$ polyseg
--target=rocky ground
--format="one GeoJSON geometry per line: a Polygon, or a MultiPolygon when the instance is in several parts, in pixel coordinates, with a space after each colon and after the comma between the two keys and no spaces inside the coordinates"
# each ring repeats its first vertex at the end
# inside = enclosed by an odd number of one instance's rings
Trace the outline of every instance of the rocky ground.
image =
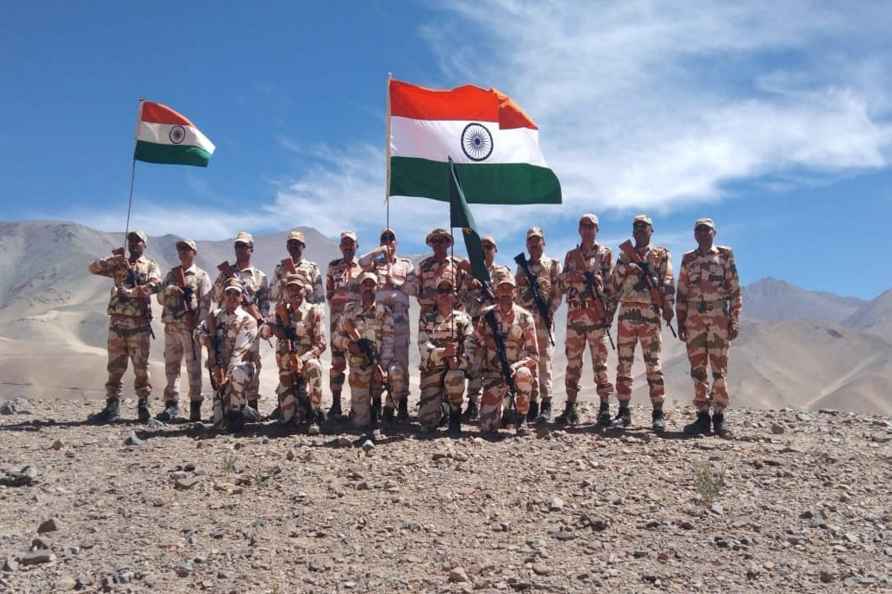
{"type": "MultiPolygon", "coordinates": [[[[595,434],[588,409],[584,424],[566,431],[550,428],[523,438],[481,439],[472,425],[462,439],[420,437],[411,424],[364,449],[356,434],[289,435],[272,425],[255,426],[239,437],[217,435],[188,424],[149,427],[127,423],[95,428],[81,423],[86,414],[101,407],[97,400],[34,397],[0,406],[0,591],[22,592],[587,592],[606,590],[625,592],[879,591],[892,589],[892,419],[832,411],[731,411],[734,439],[686,438],[674,432],[658,439],[648,429],[649,411],[636,408],[637,426],[624,433],[595,434]]],[[[690,419],[690,410],[672,410],[668,426],[675,431],[690,419]]],[[[132,400],[122,410],[133,415],[132,400]]]]}

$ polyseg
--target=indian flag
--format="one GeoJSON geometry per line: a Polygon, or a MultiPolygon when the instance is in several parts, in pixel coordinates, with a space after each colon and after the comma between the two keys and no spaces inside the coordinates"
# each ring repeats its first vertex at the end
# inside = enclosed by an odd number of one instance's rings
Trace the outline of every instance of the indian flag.
{"type": "Polygon", "coordinates": [[[388,195],[419,196],[449,202],[449,158],[453,160],[468,203],[507,204],[561,203],[561,187],[556,176],[546,163],[540,148],[538,127],[528,115],[506,95],[496,90],[467,85],[450,90],[429,89],[392,79],[389,83],[388,145],[389,151],[388,195]]]}
{"type": "Polygon", "coordinates": [[[189,165],[206,167],[216,146],[186,117],[169,107],[160,103],[141,100],[138,121],[134,159],[153,163],[189,165]]]}

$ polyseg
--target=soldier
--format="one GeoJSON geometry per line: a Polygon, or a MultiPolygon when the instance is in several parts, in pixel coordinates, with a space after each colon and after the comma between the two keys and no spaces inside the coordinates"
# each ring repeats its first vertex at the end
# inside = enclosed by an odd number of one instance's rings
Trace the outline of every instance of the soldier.
{"type": "Polygon", "coordinates": [[[515,274],[518,303],[532,314],[536,322],[536,332],[538,344],[538,377],[533,387],[528,420],[539,423],[551,421],[552,358],[554,349],[552,338],[554,314],[560,304],[562,297],[560,283],[561,267],[559,261],[544,255],[545,240],[542,228],[534,226],[527,231],[526,238],[527,249],[530,255],[527,266],[529,271],[529,275],[519,266],[515,274]],[[531,285],[530,275],[538,281],[540,298],[543,300],[542,309],[535,301],[531,285]],[[538,402],[541,396],[541,410],[538,402]],[[543,311],[547,311],[547,317],[543,311]]]}
{"type": "Polygon", "coordinates": [[[556,419],[559,424],[574,424],[579,421],[576,406],[583,365],[583,356],[588,344],[600,405],[598,423],[605,426],[610,423],[609,398],[613,391],[613,385],[609,382],[607,367],[609,325],[613,315],[606,289],[612,266],[612,254],[608,247],[595,243],[600,226],[596,214],[585,214],[580,218],[578,230],[582,242],[566,254],[561,279],[561,288],[566,295],[568,307],[565,348],[567,363],[565,378],[567,397],[564,412],[556,419]]]}
{"type": "Polygon", "coordinates": [[[286,247],[289,257],[276,266],[274,272],[274,278],[271,288],[271,303],[278,303],[286,299],[284,281],[289,274],[299,273],[304,275],[311,282],[311,289],[304,300],[312,304],[322,304],[325,299],[321,272],[317,264],[302,257],[306,246],[304,233],[296,228],[288,233],[286,247]]]}
{"type": "MultiPolygon", "coordinates": [[[[494,303],[492,287],[486,288],[476,279],[469,274],[466,279],[468,284],[465,294],[465,311],[471,316],[473,327],[477,327],[483,309],[494,303]]],[[[474,350],[475,354],[474,359],[469,364],[468,377],[468,402],[464,417],[464,421],[472,421],[477,419],[479,408],[479,399],[482,388],[481,362],[480,357],[482,350],[478,348],[474,350]]],[[[497,252],[497,244],[492,236],[488,235],[481,239],[485,265],[490,274],[490,279],[494,278],[496,272],[511,273],[510,269],[505,266],[495,264],[494,259],[497,252]]]]}
{"type": "Polygon", "coordinates": [[[709,410],[712,406],[712,430],[716,435],[727,436],[724,413],[729,401],[726,380],[730,342],[737,338],[742,301],[739,279],[732,250],[728,247],[714,245],[716,226],[711,218],[701,218],[695,222],[694,235],[699,248],[684,254],[679,275],[676,309],[678,321],[678,337],[686,343],[694,386],[694,405],[697,410],[697,420],[683,428],[686,434],[708,434],[710,429],[709,410]],[[713,383],[710,390],[707,366],[712,367],[713,383]]]}
{"type": "Polygon", "coordinates": [[[437,289],[440,279],[446,277],[450,278],[459,290],[459,304],[465,300],[464,289],[466,285],[465,277],[469,264],[465,259],[449,256],[449,249],[453,242],[451,234],[446,229],[438,228],[431,231],[426,238],[427,245],[431,247],[434,253],[428,257],[419,262],[415,269],[414,279],[409,283],[408,292],[416,297],[420,307],[419,327],[423,316],[435,309],[437,289]]]}
{"type": "Polygon", "coordinates": [[[201,422],[202,386],[201,350],[193,334],[196,326],[206,319],[210,304],[211,283],[208,273],[193,263],[197,252],[197,243],[191,240],[182,240],[175,243],[181,265],[171,269],[164,278],[157,299],[163,308],[162,319],[165,329],[165,371],[167,382],[164,392],[165,408],[156,418],[167,423],[178,417],[179,381],[182,364],[185,359],[189,379],[190,421],[201,422]]]}
{"type": "Polygon", "coordinates": [[[617,418],[620,426],[625,427],[631,424],[630,402],[632,387],[631,371],[637,342],[641,343],[652,406],[652,425],[655,432],[665,431],[665,423],[662,409],[664,398],[664,382],[660,359],[661,353],[661,315],[668,325],[673,317],[674,288],[670,251],[663,247],[651,247],[650,242],[653,231],[652,219],[646,215],[639,215],[634,218],[633,225],[634,248],[629,244],[629,251],[622,251],[610,277],[609,292],[619,305],[619,319],[617,337],[617,351],[618,357],[616,389],[620,407],[617,418]]]}
{"type": "MultiPolygon", "coordinates": [[[[360,258],[359,262],[363,269],[377,274],[378,286],[376,301],[390,307],[394,321],[394,353],[396,362],[404,369],[409,370],[409,348],[410,338],[409,315],[409,295],[406,291],[413,281],[414,270],[410,259],[396,256],[397,240],[394,230],[385,227],[380,236],[380,246],[360,258]]],[[[404,382],[401,393],[392,395],[398,407],[398,419],[408,420],[408,382],[404,382]]],[[[384,408],[385,417],[393,413],[392,409],[384,408]]]]}
{"type": "Polygon", "coordinates": [[[258,417],[256,409],[247,404],[250,386],[255,383],[257,371],[253,354],[258,335],[258,321],[243,308],[244,289],[238,278],[228,278],[222,285],[222,305],[210,312],[207,318],[199,327],[199,341],[208,348],[208,365],[215,393],[213,412],[213,423],[216,429],[227,429],[234,433],[241,430],[245,421],[255,421],[258,417]]]}
{"type": "Polygon", "coordinates": [[[422,317],[418,338],[421,376],[420,380],[421,392],[419,416],[422,431],[431,432],[440,424],[444,416],[448,416],[450,436],[456,437],[461,435],[461,407],[466,375],[470,360],[474,358],[473,327],[471,318],[465,313],[455,309],[456,298],[452,279],[444,276],[437,285],[436,308],[422,317]]]}
{"type": "Polygon", "coordinates": [[[340,316],[338,328],[332,344],[341,351],[349,353],[349,381],[351,393],[351,412],[353,425],[358,428],[367,428],[373,438],[376,434],[378,417],[381,410],[381,396],[384,389],[388,389],[387,406],[393,410],[392,392],[400,392],[406,373],[394,360],[393,345],[394,341],[393,318],[387,305],[376,302],[377,278],[374,273],[366,272],[359,276],[360,300],[350,305],[340,316]]]}
{"type": "MultiPolygon", "coordinates": [[[[243,309],[254,318],[258,325],[263,323],[270,313],[270,293],[267,275],[258,268],[250,264],[253,253],[253,236],[246,232],[239,232],[234,241],[236,260],[235,265],[225,262],[218,267],[221,271],[214,283],[214,300],[218,305],[222,305],[224,284],[230,278],[238,278],[243,288],[243,309]]],[[[255,341],[248,355],[257,369],[245,391],[248,404],[259,414],[259,389],[261,365],[259,342],[255,341]]]]}
{"type": "Polygon", "coordinates": [[[482,433],[496,433],[501,424],[503,404],[511,389],[515,389],[515,404],[517,412],[515,419],[516,434],[522,435],[527,433],[526,419],[529,409],[531,395],[535,381],[534,371],[538,365],[539,354],[535,320],[532,314],[515,303],[515,278],[509,273],[497,271],[494,279],[496,304],[485,308],[475,330],[477,346],[483,351],[482,362],[483,391],[480,409],[480,429],[482,433]],[[497,327],[498,337],[493,331],[493,325],[497,327]]]}
{"type": "Polygon", "coordinates": [[[340,233],[340,249],[343,257],[330,262],[326,274],[326,296],[330,312],[330,338],[332,351],[330,373],[330,386],[333,402],[327,414],[331,417],[338,417],[342,416],[341,395],[345,379],[346,353],[335,345],[335,337],[341,316],[348,307],[357,301],[359,293],[358,279],[363,270],[355,257],[358,246],[357,236],[352,230],[340,233]]]}
{"type": "Polygon", "coordinates": [[[138,399],[138,417],[141,422],[147,422],[151,417],[148,402],[151,392],[148,362],[150,351],[151,323],[152,317],[150,295],[157,292],[161,281],[159,268],[156,262],[144,255],[147,244],[147,235],[142,231],[131,231],[127,236],[129,258],[125,257],[122,250],[117,250],[114,256],[94,261],[89,265],[89,271],[93,274],[109,277],[114,280],[107,311],[109,316],[107,380],[106,387],[106,405],[103,410],[89,417],[89,421],[95,423],[109,423],[119,419],[119,400],[122,387],[121,380],[128,366],[128,359],[132,362],[135,377],[134,386],[138,399]]]}
{"type": "Polygon", "coordinates": [[[317,435],[325,419],[321,407],[322,385],[322,370],[320,358],[326,347],[324,328],[324,313],[322,306],[309,303],[307,299],[315,290],[315,282],[302,271],[287,276],[283,281],[283,301],[276,306],[275,324],[264,325],[261,330],[262,337],[269,338],[274,332],[277,337],[277,362],[279,370],[279,384],[277,392],[279,398],[280,422],[287,423],[300,418],[309,421],[308,434],[317,435]]]}

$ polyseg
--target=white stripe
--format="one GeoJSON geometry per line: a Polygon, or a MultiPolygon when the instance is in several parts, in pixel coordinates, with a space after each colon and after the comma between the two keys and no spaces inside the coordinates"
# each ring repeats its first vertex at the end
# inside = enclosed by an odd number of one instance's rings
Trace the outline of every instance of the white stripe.
{"type": "Polygon", "coordinates": [[[140,121],[137,134],[137,140],[160,144],[182,146],[195,146],[204,149],[211,155],[215,150],[215,145],[197,128],[190,126],[181,126],[185,133],[182,142],[177,143],[171,142],[171,130],[179,125],[155,123],[140,121]]]}
{"type": "Polygon", "coordinates": [[[393,116],[391,120],[391,156],[413,157],[446,162],[450,156],[457,163],[524,163],[547,167],[539,145],[538,130],[527,128],[501,130],[496,122],[476,122],[486,128],[492,139],[492,153],[482,161],[476,161],[468,157],[462,147],[462,134],[467,126],[475,122],[446,120],[422,120],[393,116]]]}

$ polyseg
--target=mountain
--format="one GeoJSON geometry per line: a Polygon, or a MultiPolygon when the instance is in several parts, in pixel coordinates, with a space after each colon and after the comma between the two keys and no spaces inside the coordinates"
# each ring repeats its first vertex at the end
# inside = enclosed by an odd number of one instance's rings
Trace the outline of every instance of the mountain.
{"type": "Polygon", "coordinates": [[[872,333],[892,343],[892,290],[888,290],[873,300],[864,304],[848,317],[843,322],[847,327],[872,333]]]}
{"type": "Polygon", "coordinates": [[[863,300],[851,297],[841,297],[830,293],[811,291],[795,286],[782,280],[771,278],[765,278],[743,287],[743,315],[746,319],[765,321],[816,320],[834,322],[841,322],[865,304],[863,300]]]}

